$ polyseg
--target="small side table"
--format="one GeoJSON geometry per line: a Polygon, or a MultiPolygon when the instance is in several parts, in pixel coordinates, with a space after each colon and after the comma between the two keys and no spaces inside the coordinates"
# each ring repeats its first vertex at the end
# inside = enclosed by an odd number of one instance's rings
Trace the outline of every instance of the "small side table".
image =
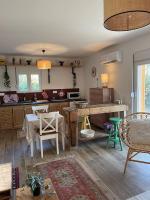
{"type": "Polygon", "coordinates": [[[16,200],[59,200],[55,190],[51,181],[52,180],[48,178],[47,180],[46,178],[44,182],[45,186],[49,185],[49,188],[47,189],[45,189],[45,194],[41,196],[35,197],[32,195],[30,188],[26,186],[22,188],[17,189],[16,192],[16,200]]]}

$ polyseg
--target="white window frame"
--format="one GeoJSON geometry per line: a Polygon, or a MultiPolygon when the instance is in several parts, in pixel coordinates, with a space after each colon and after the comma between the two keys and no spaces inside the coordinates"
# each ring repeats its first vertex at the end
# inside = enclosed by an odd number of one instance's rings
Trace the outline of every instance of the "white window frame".
{"type": "MultiPolygon", "coordinates": [[[[41,70],[39,70],[34,67],[30,66],[29,67],[25,66],[27,67],[21,69],[17,69],[17,92],[20,93],[28,93],[37,92],[41,92],[42,90],[42,74],[41,70]],[[21,74],[26,74],[27,76],[27,78],[28,90],[24,91],[19,90],[19,75],[21,74]],[[40,89],[38,90],[32,90],[31,85],[31,76],[32,74],[36,74],[39,75],[39,81],[40,89]]],[[[21,68],[20,66],[19,68],[21,68]]]]}

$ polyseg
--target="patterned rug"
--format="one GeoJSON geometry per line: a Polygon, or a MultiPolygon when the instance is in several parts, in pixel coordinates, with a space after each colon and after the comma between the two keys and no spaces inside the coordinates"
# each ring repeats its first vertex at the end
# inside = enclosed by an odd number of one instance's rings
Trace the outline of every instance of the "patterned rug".
{"type": "Polygon", "coordinates": [[[109,200],[106,196],[94,182],[79,164],[75,159],[67,158],[68,159],[64,159],[55,161],[37,166],[38,169],[45,178],[51,178],[53,185],[58,196],[59,200],[109,200]]]}

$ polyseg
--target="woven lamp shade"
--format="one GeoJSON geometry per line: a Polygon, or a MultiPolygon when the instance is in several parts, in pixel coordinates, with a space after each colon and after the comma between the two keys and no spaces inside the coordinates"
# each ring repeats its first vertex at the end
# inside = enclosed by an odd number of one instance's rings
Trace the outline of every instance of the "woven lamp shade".
{"type": "Polygon", "coordinates": [[[141,28],[150,24],[150,0],[104,0],[104,25],[106,29],[114,31],[127,31],[136,29],[141,28]]]}
{"type": "Polygon", "coordinates": [[[47,60],[38,60],[37,63],[37,68],[40,69],[51,69],[51,64],[52,66],[51,61],[47,60]]]}

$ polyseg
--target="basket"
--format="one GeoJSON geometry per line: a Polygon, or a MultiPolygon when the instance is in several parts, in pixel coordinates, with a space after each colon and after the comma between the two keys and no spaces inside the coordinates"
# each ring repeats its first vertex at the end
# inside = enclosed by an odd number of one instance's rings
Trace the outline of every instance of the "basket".
{"type": "Polygon", "coordinates": [[[81,137],[87,138],[91,138],[94,137],[95,133],[95,131],[91,129],[83,129],[80,131],[81,137]]]}

